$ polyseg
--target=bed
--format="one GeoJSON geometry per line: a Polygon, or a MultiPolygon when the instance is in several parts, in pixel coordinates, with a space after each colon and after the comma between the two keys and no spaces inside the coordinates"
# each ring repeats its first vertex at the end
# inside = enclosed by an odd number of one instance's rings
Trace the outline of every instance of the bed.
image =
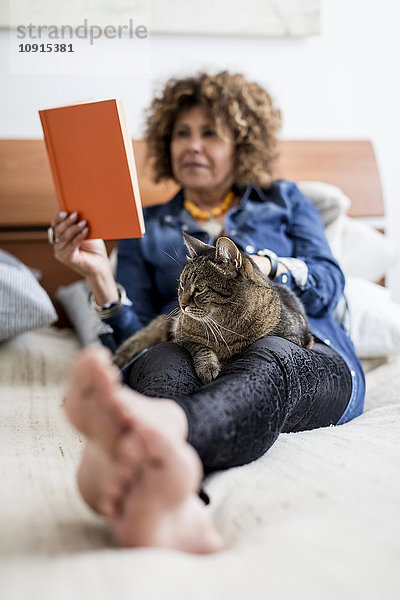
{"type": "MultiPolygon", "coordinates": [[[[352,334],[367,371],[367,394],[364,414],[343,426],[282,435],[266,455],[251,464],[211,475],[204,486],[211,498],[210,512],[227,545],[221,554],[201,557],[160,549],[116,549],[101,519],[85,506],[78,495],[74,475],[82,447],[82,439],[68,424],[61,409],[67,370],[82,345],[55,293],[59,285],[74,285],[75,276],[55,263],[46,240],[46,228],[56,205],[42,140],[1,140],[0,145],[0,247],[13,256],[0,273],[19,268],[27,278],[24,265],[41,272],[40,283],[33,284],[46,299],[47,321],[41,313],[33,325],[14,324],[0,345],[1,475],[1,595],[3,599],[116,600],[129,598],[197,600],[207,598],[342,599],[397,598],[399,585],[400,529],[400,309],[383,286],[385,272],[395,259],[390,243],[375,228],[384,229],[384,211],[377,167],[371,144],[367,141],[323,142],[282,142],[282,161],[276,165],[276,175],[296,180],[319,208],[332,247],[347,275],[352,334]]],[[[144,202],[163,201],[174,191],[173,183],[156,187],[150,181],[143,142],[134,142],[144,202]]],[[[14,301],[1,310],[17,312],[14,301]]]]}

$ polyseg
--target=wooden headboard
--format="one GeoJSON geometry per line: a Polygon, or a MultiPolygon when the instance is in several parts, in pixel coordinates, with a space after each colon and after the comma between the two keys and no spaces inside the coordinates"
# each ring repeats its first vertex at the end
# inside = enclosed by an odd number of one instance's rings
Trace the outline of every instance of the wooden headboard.
{"type": "MultiPolygon", "coordinates": [[[[56,198],[47,157],[43,140],[0,140],[0,247],[18,257],[29,266],[37,268],[42,272],[42,284],[54,301],[54,291],[61,285],[67,285],[80,277],[53,259],[52,249],[47,242],[47,227],[57,208],[56,198]]],[[[280,141],[280,160],[275,164],[274,177],[297,181],[311,180],[327,182],[338,186],[352,201],[349,213],[351,217],[383,217],[384,209],[379,174],[372,144],[368,141],[280,141]]],[[[133,141],[143,205],[162,203],[171,198],[178,188],[172,181],[156,185],[151,180],[151,166],[146,159],[146,145],[143,140],[133,141]]],[[[111,242],[109,248],[116,244],[111,242]]]]}

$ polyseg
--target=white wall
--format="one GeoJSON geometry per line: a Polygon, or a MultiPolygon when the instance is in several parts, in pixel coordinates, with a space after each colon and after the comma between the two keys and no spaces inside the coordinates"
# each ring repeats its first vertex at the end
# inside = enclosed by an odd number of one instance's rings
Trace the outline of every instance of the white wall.
{"type": "MultiPolygon", "coordinates": [[[[42,136],[37,109],[91,97],[95,98],[114,97],[124,98],[133,136],[141,136],[143,124],[143,111],[157,86],[170,76],[194,73],[200,69],[241,71],[268,88],[276,98],[284,116],[283,139],[371,139],[374,144],[380,170],[388,218],[388,233],[397,245],[400,257],[400,204],[397,198],[400,188],[400,166],[398,146],[400,142],[400,96],[399,73],[400,41],[398,33],[397,0],[321,0],[323,11],[322,34],[316,37],[299,39],[274,38],[240,38],[152,36],[152,69],[147,75],[133,76],[108,73],[100,75],[21,75],[11,74],[8,63],[8,40],[5,31],[0,32],[0,68],[2,89],[0,99],[0,137],[36,138],[42,136]]],[[[396,299],[400,301],[400,262],[390,273],[389,284],[396,299]]],[[[129,61],[128,46],[120,41],[121,46],[120,61],[129,61]]],[[[99,39],[98,45],[111,42],[99,39]]]]}

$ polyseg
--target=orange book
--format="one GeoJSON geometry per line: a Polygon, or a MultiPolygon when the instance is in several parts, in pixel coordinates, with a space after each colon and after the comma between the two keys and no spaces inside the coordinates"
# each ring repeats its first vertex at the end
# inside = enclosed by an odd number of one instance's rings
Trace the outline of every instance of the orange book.
{"type": "Polygon", "coordinates": [[[145,229],[132,142],[128,130],[122,101],[111,100],[84,103],[39,111],[49,160],[60,208],[70,213],[76,211],[81,219],[85,219],[89,226],[88,238],[116,239],[138,237],[142,237],[145,229]]]}

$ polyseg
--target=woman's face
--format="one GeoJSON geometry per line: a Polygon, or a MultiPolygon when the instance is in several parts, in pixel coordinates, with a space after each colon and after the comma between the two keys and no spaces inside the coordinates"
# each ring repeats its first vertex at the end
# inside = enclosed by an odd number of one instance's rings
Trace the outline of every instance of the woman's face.
{"type": "Polygon", "coordinates": [[[197,106],[180,113],[174,125],[173,129],[170,149],[173,175],[183,188],[190,189],[200,192],[209,190],[224,193],[233,183],[234,153],[234,145],[230,130],[225,131],[226,139],[219,137],[210,116],[204,108],[197,106]]]}

